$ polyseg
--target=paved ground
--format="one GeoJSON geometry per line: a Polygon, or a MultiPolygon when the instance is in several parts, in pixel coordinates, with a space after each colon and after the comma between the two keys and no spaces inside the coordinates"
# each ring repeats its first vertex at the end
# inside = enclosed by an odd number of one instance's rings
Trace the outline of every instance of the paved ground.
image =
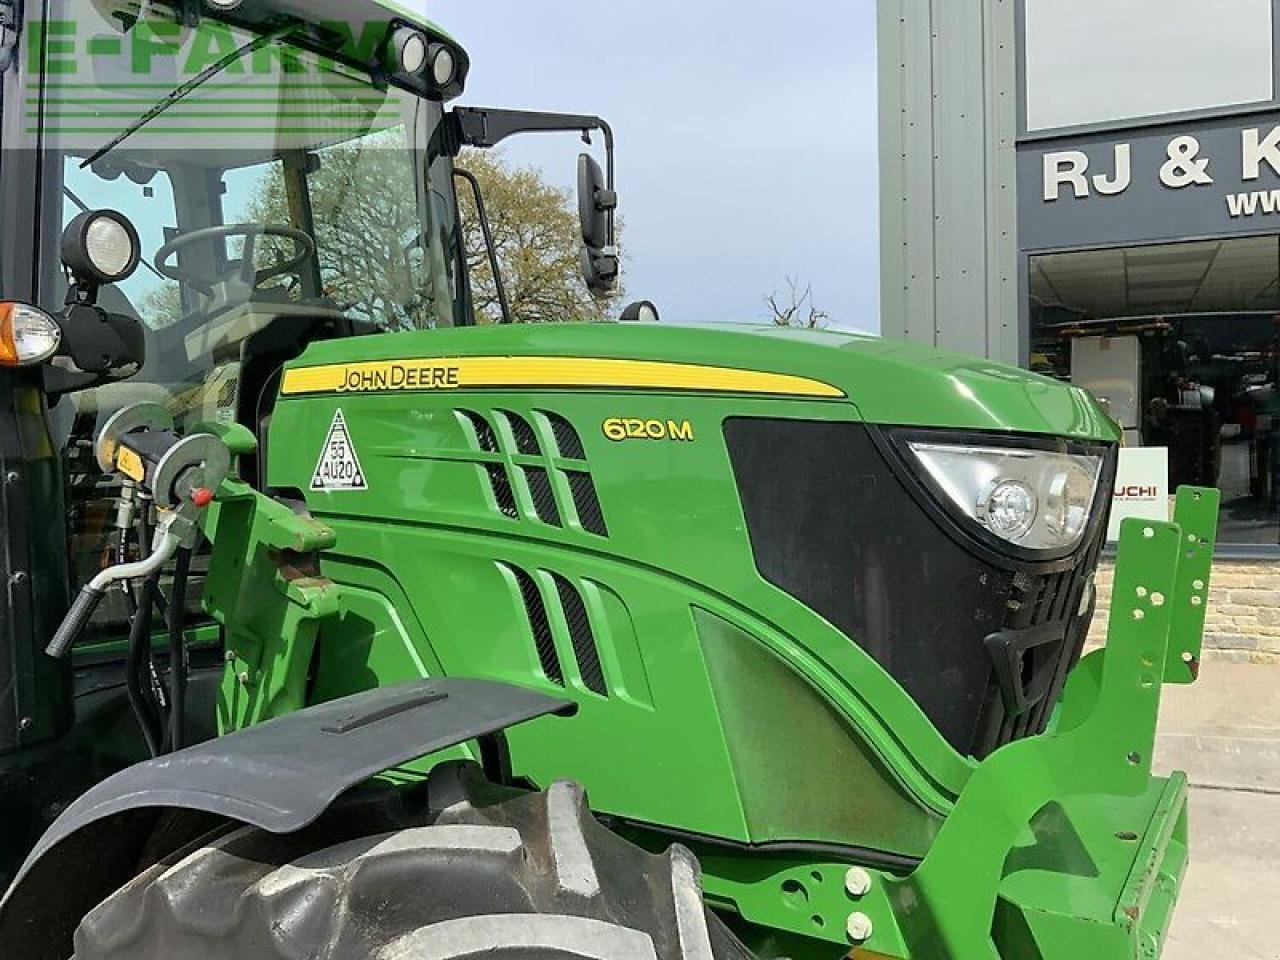
{"type": "Polygon", "coordinates": [[[1156,770],[1183,769],[1189,773],[1191,787],[1191,863],[1164,954],[1166,960],[1280,960],[1280,667],[1209,662],[1204,665],[1200,682],[1190,687],[1166,687],[1156,770]]]}

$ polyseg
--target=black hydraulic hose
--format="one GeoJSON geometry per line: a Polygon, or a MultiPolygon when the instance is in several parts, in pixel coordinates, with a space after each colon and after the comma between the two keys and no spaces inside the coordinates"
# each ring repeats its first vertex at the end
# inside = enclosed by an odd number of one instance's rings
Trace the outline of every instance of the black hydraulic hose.
{"type": "Polygon", "coordinates": [[[151,690],[150,663],[150,640],[155,596],[158,591],[159,573],[144,579],[139,591],[137,612],[133,619],[129,637],[126,665],[126,684],[129,703],[146,741],[148,749],[153,757],[160,755],[162,746],[161,723],[151,690]]]}
{"type": "Polygon", "coordinates": [[[187,585],[193,550],[183,547],[177,553],[168,603],[167,627],[169,650],[169,726],[168,747],[170,751],[182,750],[184,744],[185,701],[187,682],[186,650],[184,636],[187,585]]]}

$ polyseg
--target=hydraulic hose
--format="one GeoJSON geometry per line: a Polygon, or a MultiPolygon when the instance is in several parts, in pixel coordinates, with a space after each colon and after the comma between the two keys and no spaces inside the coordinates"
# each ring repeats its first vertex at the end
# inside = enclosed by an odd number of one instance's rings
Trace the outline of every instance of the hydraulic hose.
{"type": "MultiPolygon", "coordinates": [[[[109,568],[101,572],[81,590],[67,616],[57,630],[45,651],[49,656],[60,659],[67,655],[111,585],[122,580],[154,576],[167,563],[179,545],[178,538],[171,532],[165,534],[157,544],[153,553],[144,560],[109,568]]],[[[136,624],[145,605],[140,596],[138,603],[138,613],[133,617],[136,624]]]]}
{"type": "Polygon", "coordinates": [[[187,585],[193,550],[183,547],[177,553],[168,603],[167,618],[167,627],[169,650],[169,726],[168,747],[170,751],[182,750],[184,744],[185,701],[187,681],[186,649],[184,639],[187,585]]]}
{"type": "Polygon", "coordinates": [[[130,705],[141,729],[151,756],[158,756],[162,753],[163,738],[161,733],[163,722],[150,690],[150,640],[155,596],[158,590],[159,571],[146,577],[139,590],[138,607],[130,631],[126,664],[126,686],[130,705]]]}

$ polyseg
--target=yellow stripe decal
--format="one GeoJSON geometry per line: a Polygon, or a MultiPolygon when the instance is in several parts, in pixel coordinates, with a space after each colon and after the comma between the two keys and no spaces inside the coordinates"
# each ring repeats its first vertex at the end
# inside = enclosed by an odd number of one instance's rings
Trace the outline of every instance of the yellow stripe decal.
{"type": "Polygon", "coordinates": [[[282,388],[283,395],[515,388],[594,388],[614,390],[673,390],[842,399],[846,394],[830,384],[797,376],[731,368],[654,361],[564,357],[467,357],[463,358],[424,358],[342,364],[290,369],[285,375],[282,388]]]}

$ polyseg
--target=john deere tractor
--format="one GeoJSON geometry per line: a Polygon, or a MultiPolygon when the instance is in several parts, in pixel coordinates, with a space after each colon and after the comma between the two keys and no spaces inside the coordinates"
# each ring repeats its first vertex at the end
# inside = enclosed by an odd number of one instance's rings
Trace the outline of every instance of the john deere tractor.
{"type": "Polygon", "coordinates": [[[594,138],[605,159],[579,158],[584,283],[607,294],[618,276],[612,131],[599,117],[457,107],[470,64],[462,47],[423,17],[363,0],[0,0],[0,825],[0,955],[17,960],[543,957],[1116,960],[1158,955],[1187,861],[1187,779],[1150,771],[1161,688],[1196,678],[1217,511],[1216,491],[1182,489],[1173,523],[1126,520],[1118,547],[1108,644],[1083,657],[1117,454],[1119,429],[1084,391],[1016,369],[871,337],[773,327],[664,327],[641,303],[621,323],[477,325],[476,290],[503,262],[464,148],[488,149],[516,134],[563,131],[594,138]],[[474,217],[488,249],[466,250],[459,194],[474,217]]]}

